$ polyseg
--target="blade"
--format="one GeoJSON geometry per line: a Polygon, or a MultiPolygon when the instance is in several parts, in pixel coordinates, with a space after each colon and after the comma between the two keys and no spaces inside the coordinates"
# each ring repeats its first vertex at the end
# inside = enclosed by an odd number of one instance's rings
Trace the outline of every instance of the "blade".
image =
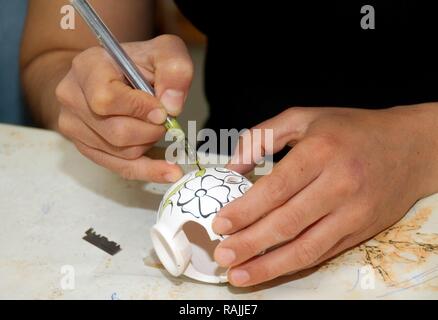
{"type": "Polygon", "coordinates": [[[90,229],[86,231],[86,235],[82,238],[86,241],[92,244],[98,248],[113,256],[123,249],[119,246],[116,242],[110,241],[106,237],[96,234],[97,233],[91,227],[90,229]]]}

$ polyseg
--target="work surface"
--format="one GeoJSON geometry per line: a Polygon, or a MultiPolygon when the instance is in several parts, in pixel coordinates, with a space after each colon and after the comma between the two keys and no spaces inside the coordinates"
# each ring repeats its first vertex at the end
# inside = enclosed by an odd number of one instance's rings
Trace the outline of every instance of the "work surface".
{"type": "Polygon", "coordinates": [[[161,197],[148,191],[157,188],[152,185],[126,181],[83,158],[70,143],[54,132],[0,125],[0,298],[53,299],[251,299],[363,298],[378,299],[422,298],[438,299],[438,195],[420,201],[400,223],[369,242],[352,250],[316,269],[249,289],[236,289],[226,285],[206,285],[183,278],[173,279],[159,264],[153,251],[149,235],[161,197]],[[81,239],[90,227],[121,245],[122,251],[113,257],[81,239]]]}

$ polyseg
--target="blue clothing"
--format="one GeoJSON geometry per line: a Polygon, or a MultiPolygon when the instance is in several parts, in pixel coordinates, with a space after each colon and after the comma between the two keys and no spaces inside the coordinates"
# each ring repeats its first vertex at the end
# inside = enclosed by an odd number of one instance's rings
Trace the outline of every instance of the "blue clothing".
{"type": "Polygon", "coordinates": [[[23,27],[27,9],[27,0],[0,0],[0,93],[0,123],[21,124],[27,124],[27,114],[22,97],[20,85],[19,70],[19,53],[21,37],[23,27]]]}

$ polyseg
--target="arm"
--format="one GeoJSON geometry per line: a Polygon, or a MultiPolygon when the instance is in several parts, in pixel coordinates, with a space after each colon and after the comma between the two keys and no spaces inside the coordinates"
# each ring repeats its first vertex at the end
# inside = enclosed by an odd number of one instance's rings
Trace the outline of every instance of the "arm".
{"type": "Polygon", "coordinates": [[[153,83],[156,93],[155,97],[129,86],[120,70],[106,52],[100,47],[80,17],[76,17],[76,31],[62,30],[60,26],[60,9],[68,1],[54,0],[32,0],[24,34],[21,59],[23,86],[35,119],[43,126],[57,130],[72,141],[83,155],[100,165],[129,179],[159,182],[174,182],[182,176],[182,170],[176,165],[144,156],[165,134],[164,123],[168,114],[176,116],[181,112],[191,84],[193,73],[193,64],[184,42],[176,36],[165,35],[146,41],[152,34],[152,0],[93,0],[93,4],[147,79],[153,83]]]}
{"type": "MultiPolygon", "coordinates": [[[[55,89],[70,69],[73,58],[85,49],[96,46],[97,42],[80,17],[76,14],[76,30],[63,30],[60,26],[61,16],[60,11],[61,7],[69,3],[65,0],[30,0],[27,19],[23,36],[20,61],[21,67],[22,81],[26,97],[36,122],[42,126],[53,129],[57,128],[58,117],[60,106],[55,96],[55,89]]],[[[92,3],[121,42],[139,41],[148,39],[152,36],[153,22],[153,2],[149,0],[93,0],[92,3]]]]}

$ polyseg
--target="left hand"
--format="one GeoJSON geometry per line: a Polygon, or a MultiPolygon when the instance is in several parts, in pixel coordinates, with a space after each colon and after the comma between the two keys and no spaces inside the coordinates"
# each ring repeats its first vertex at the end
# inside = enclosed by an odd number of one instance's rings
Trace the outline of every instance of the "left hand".
{"type": "MultiPolygon", "coordinates": [[[[229,278],[231,284],[242,287],[252,286],[284,275],[314,266],[339,253],[370,238],[400,220],[417,200],[438,191],[438,167],[436,159],[437,139],[438,135],[436,127],[438,106],[431,104],[378,110],[327,108],[292,108],[261,124],[255,129],[274,129],[274,153],[289,145],[294,147],[274,168],[271,174],[263,177],[243,196],[223,208],[214,221],[213,228],[216,233],[230,236],[216,248],[215,259],[222,267],[230,267],[229,278]],[[268,250],[263,256],[259,254],[268,250]]],[[[235,152],[244,160],[257,147],[266,148],[265,142],[261,139],[258,146],[241,146],[235,152]]],[[[246,174],[254,165],[231,164],[227,168],[246,174]]]]}

